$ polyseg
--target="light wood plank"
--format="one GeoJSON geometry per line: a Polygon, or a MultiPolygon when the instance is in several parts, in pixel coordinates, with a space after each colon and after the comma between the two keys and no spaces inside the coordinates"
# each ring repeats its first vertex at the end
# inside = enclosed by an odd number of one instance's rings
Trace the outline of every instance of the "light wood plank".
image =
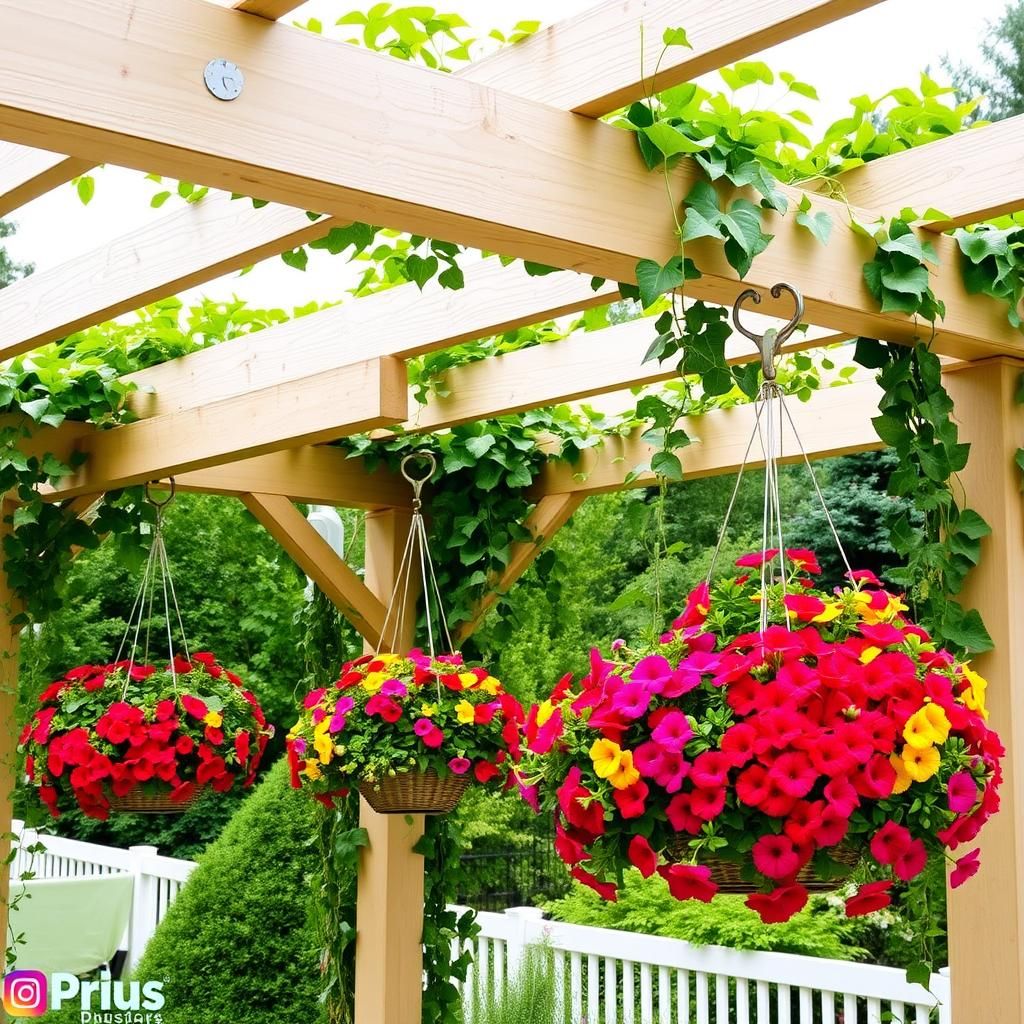
{"type": "Polygon", "coordinates": [[[332,225],[330,219],[314,223],[300,210],[274,204],[255,212],[247,201],[233,201],[226,195],[216,194],[160,218],[68,262],[34,274],[0,291],[0,358],[8,358],[162,298],[325,235],[332,225]]]}
{"type": "MultiPolygon", "coordinates": [[[[628,280],[638,258],[666,259],[674,245],[661,177],[645,171],[627,132],[489,89],[455,75],[443,75],[194,0],[2,0],[0,32],[20,42],[0,83],[0,135],[21,143],[48,142],[85,159],[107,160],[269,198],[298,207],[391,226],[619,280],[628,280]],[[213,51],[229,53],[247,72],[246,92],[232,104],[212,99],[195,73],[213,51]]],[[[789,278],[804,286],[808,320],[838,331],[909,341],[925,332],[905,317],[875,312],[859,270],[871,253],[871,242],[840,229],[823,248],[792,220],[768,215],[765,224],[776,240],[755,264],[748,283],[764,287],[789,278]]],[[[968,358],[1021,351],[1022,344],[997,303],[965,294],[951,240],[939,238],[941,262],[934,289],[947,302],[947,316],[935,339],[938,349],[968,358]]],[[[741,287],[719,248],[701,241],[689,248],[706,275],[691,287],[691,294],[728,303],[741,287]]],[[[679,169],[676,191],[682,196],[697,178],[688,163],[679,169]]],[[[844,207],[819,197],[815,207],[842,221],[844,207]]]]}
{"type": "Polygon", "coordinates": [[[251,491],[289,497],[293,501],[368,509],[411,508],[410,485],[399,475],[380,465],[370,472],[361,458],[348,458],[344,450],[326,445],[309,445],[180,474],[176,477],[177,489],[240,497],[251,491]]]}
{"type": "Polygon", "coordinates": [[[233,10],[251,14],[272,21],[283,17],[292,12],[303,4],[306,0],[237,0],[232,5],[233,10]]]}
{"type": "Polygon", "coordinates": [[[378,644],[384,623],[385,605],[320,535],[288,498],[271,494],[248,494],[241,496],[245,506],[296,563],[338,608],[371,645],[378,644]]]}
{"type": "MultiPolygon", "coordinates": [[[[791,399],[788,406],[810,458],[823,458],[884,448],[870,421],[876,413],[881,391],[873,379],[818,391],[806,404],[791,399]]],[[[599,494],[631,487],[651,486],[657,479],[646,471],[627,483],[625,478],[639,466],[647,464],[658,448],[644,442],[637,433],[627,438],[608,438],[601,447],[583,452],[577,464],[549,463],[543,468],[530,493],[538,499],[544,495],[570,493],[599,494]]],[[[745,405],[682,420],[679,425],[695,442],[678,452],[687,478],[734,473],[741,465],[755,422],[753,406],[745,405]]],[[[763,464],[762,452],[755,441],[748,464],[752,468],[763,464]]],[[[787,432],[786,462],[800,461],[800,457],[787,432]]]]}
{"type": "Polygon", "coordinates": [[[947,215],[945,219],[924,224],[930,231],[942,231],[1024,209],[1024,177],[1020,172],[1024,157],[1024,114],[1000,122],[965,132],[877,160],[842,174],[841,181],[851,202],[890,214],[908,206],[922,213],[930,206],[947,215]]]}
{"type": "Polygon", "coordinates": [[[468,69],[466,75],[474,81],[552,106],[597,118],[657,90],[687,81],[876,4],[882,0],[732,0],[728,3],[709,3],[705,0],[606,0],[568,19],[554,24],[468,69]],[[672,47],[665,55],[654,78],[665,28],[685,27],[692,49],[672,47]]]}
{"type": "Polygon", "coordinates": [[[0,146],[0,216],[5,215],[45,193],[84,173],[93,165],[89,162],[40,149],[3,142],[0,146]]]}
{"type": "Polygon", "coordinates": [[[332,373],[268,388],[242,398],[231,398],[177,414],[155,417],[107,431],[98,431],[83,438],[77,446],[88,458],[74,475],[62,480],[50,493],[62,497],[116,488],[301,445],[325,441],[390,423],[407,408],[404,364],[391,358],[354,364],[332,373]]]}
{"type": "MultiPolygon", "coordinates": [[[[1024,439],[1024,408],[1014,397],[1024,365],[1021,361],[999,360],[950,373],[945,383],[954,402],[962,440],[972,444],[967,467],[959,476],[969,506],[981,514],[993,529],[982,541],[981,560],[968,576],[960,599],[965,607],[978,609],[995,643],[995,650],[975,659],[973,667],[991,682],[987,692],[990,728],[998,730],[1007,749],[1001,811],[987,823],[980,837],[981,869],[966,885],[948,893],[949,943],[952,1006],[947,1021],[1018,1021],[1024,1019],[1024,859],[1021,761],[1024,727],[1020,712],[1024,682],[1024,512],[1015,454],[1024,439]],[[996,941],[978,943],[981,934],[992,936],[996,941]]],[[[960,846],[952,855],[957,858],[979,844],[975,842],[960,846]]]]}
{"type": "Polygon", "coordinates": [[[567,493],[544,496],[540,499],[523,524],[530,532],[533,540],[512,545],[508,563],[503,572],[493,582],[487,593],[477,604],[468,620],[459,625],[455,639],[459,645],[474,633],[500,598],[505,595],[526,571],[553,538],[555,534],[576,512],[585,499],[585,494],[567,493]]]}

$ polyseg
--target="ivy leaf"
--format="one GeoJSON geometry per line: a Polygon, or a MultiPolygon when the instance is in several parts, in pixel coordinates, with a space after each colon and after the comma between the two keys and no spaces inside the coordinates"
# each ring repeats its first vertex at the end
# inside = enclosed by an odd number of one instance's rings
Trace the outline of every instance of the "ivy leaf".
{"type": "Polygon", "coordinates": [[[692,46],[689,41],[685,29],[679,27],[674,28],[666,28],[663,34],[663,43],[666,47],[675,46],[681,46],[692,49],[692,46]]]}
{"type": "Polygon", "coordinates": [[[523,265],[524,269],[528,276],[534,277],[545,276],[552,273],[561,272],[562,268],[524,260],[523,265]]]}
{"type": "Polygon", "coordinates": [[[994,644],[977,610],[973,609],[966,611],[956,601],[948,601],[945,606],[941,629],[942,635],[949,641],[972,653],[982,653],[993,648],[994,644]]]}
{"type": "Polygon", "coordinates": [[[897,448],[909,441],[911,435],[903,420],[893,415],[886,413],[872,419],[872,423],[879,438],[886,444],[891,447],[897,448]]]}
{"type": "Polygon", "coordinates": [[[37,523],[40,509],[37,503],[29,503],[17,507],[14,512],[13,519],[13,525],[15,529],[31,523],[37,523]]]}
{"type": "Polygon", "coordinates": [[[92,175],[83,175],[74,180],[78,197],[83,205],[87,205],[91,200],[95,193],[95,181],[92,175]]]}
{"type": "Polygon", "coordinates": [[[935,264],[939,262],[935,249],[930,242],[922,242],[910,231],[909,233],[885,240],[878,245],[879,250],[888,253],[901,253],[913,257],[918,263],[929,262],[935,264]]]}
{"type": "Polygon", "coordinates": [[[641,129],[649,127],[654,124],[654,115],[649,106],[643,102],[637,101],[630,105],[626,113],[626,117],[629,122],[636,127],[641,129]]]}
{"type": "Polygon", "coordinates": [[[674,452],[666,451],[658,451],[651,457],[651,471],[656,475],[663,477],[668,480],[677,482],[683,480],[683,471],[681,461],[674,452]]]}
{"type": "Polygon", "coordinates": [[[50,404],[50,397],[43,398],[27,401],[20,404],[21,411],[32,418],[35,422],[39,423],[50,404]]]}
{"type": "MultiPolygon", "coordinates": [[[[1022,474],[1024,474],[1024,448],[1019,448],[1015,454],[1015,461],[1022,474]]],[[[1022,490],[1024,490],[1024,480],[1022,480],[1022,490]]]]}
{"type": "Polygon", "coordinates": [[[919,984],[927,989],[930,984],[932,971],[930,964],[923,962],[916,962],[908,966],[906,970],[906,979],[909,984],[919,984]]]}
{"type": "Polygon", "coordinates": [[[683,201],[688,213],[690,209],[698,211],[708,221],[715,222],[721,213],[718,194],[714,186],[705,181],[697,181],[683,201]]]}
{"type": "Polygon", "coordinates": [[[462,289],[465,285],[465,279],[463,271],[457,266],[453,264],[441,273],[438,277],[438,283],[444,288],[451,290],[457,290],[462,289]]]}
{"type": "Polygon", "coordinates": [[[956,528],[972,539],[978,539],[991,534],[991,527],[978,513],[971,509],[965,509],[961,512],[956,528]]]}
{"type": "Polygon", "coordinates": [[[880,280],[884,287],[892,290],[913,295],[919,299],[929,288],[929,274],[926,266],[912,261],[898,261],[894,260],[889,268],[882,271],[880,280]]]}
{"type": "Polygon", "coordinates": [[[426,283],[434,277],[438,270],[439,264],[438,258],[432,255],[424,257],[412,252],[405,260],[405,274],[421,291],[426,283]]]}
{"type": "Polygon", "coordinates": [[[640,260],[636,266],[636,276],[640,300],[645,309],[649,307],[662,295],[682,285],[685,280],[681,257],[673,256],[663,267],[649,259],[640,260]]]}
{"type": "Polygon", "coordinates": [[[703,212],[693,207],[686,209],[682,233],[682,241],[687,242],[703,237],[711,237],[722,241],[725,237],[715,223],[707,219],[703,212]]]}
{"type": "Polygon", "coordinates": [[[308,263],[308,253],[303,245],[291,251],[281,253],[281,258],[286,265],[300,271],[305,271],[308,263]]]}
{"type": "Polygon", "coordinates": [[[466,449],[478,459],[480,459],[496,444],[496,438],[490,434],[485,434],[480,436],[468,438],[465,443],[466,449]]]}
{"type": "Polygon", "coordinates": [[[827,245],[833,228],[832,218],[827,212],[821,211],[813,214],[802,210],[796,214],[796,223],[808,230],[822,245],[827,245]]]}
{"type": "Polygon", "coordinates": [[[766,248],[773,236],[762,232],[761,215],[759,208],[747,200],[738,199],[730,207],[728,215],[722,215],[722,225],[730,236],[726,241],[724,249],[727,260],[742,280],[750,268],[754,258],[766,248]]]}
{"type": "Polygon", "coordinates": [[[692,154],[708,149],[715,141],[714,136],[698,140],[694,140],[678,129],[661,120],[640,130],[666,158],[683,153],[692,154]]]}
{"type": "Polygon", "coordinates": [[[1009,231],[983,230],[968,231],[962,228],[956,231],[954,236],[961,251],[973,264],[978,264],[991,256],[1006,255],[1009,251],[1009,231]]]}

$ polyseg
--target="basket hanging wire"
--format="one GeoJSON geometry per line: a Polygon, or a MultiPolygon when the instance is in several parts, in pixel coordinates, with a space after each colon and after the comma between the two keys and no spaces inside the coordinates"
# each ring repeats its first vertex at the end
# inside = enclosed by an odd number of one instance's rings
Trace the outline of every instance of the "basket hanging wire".
{"type": "MultiPolygon", "coordinates": [[[[771,287],[771,295],[777,299],[785,292],[793,298],[796,307],[793,317],[780,329],[770,327],[762,335],[749,331],[741,324],[741,308],[748,299],[758,305],[761,300],[759,293],[750,288],[739,295],[733,307],[733,322],[738,331],[757,344],[761,357],[763,381],[754,405],[755,422],[738,471],[706,579],[710,585],[755,441],[759,445],[765,468],[761,545],[762,559],[760,569],[760,632],[764,632],[770,624],[769,591],[774,584],[781,584],[783,596],[787,595],[786,546],[783,511],[780,497],[779,468],[785,457],[786,423],[809,477],[849,579],[853,581],[853,571],[810,460],[787,404],[787,395],[777,380],[777,366],[783,344],[797,328],[803,315],[804,305],[801,293],[789,284],[780,283],[771,287]],[[772,545],[778,545],[778,558],[768,559],[765,555],[772,545]]],[[[785,628],[792,629],[790,617],[783,613],[785,628]]]]}

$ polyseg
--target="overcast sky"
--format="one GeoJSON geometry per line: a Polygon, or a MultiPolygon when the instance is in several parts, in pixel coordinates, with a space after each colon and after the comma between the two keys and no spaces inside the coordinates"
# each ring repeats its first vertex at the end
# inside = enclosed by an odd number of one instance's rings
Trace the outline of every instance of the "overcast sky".
{"type": "MultiPolygon", "coordinates": [[[[916,85],[918,72],[930,65],[939,78],[938,59],[947,52],[957,59],[974,60],[987,23],[998,18],[1007,0],[887,0],[875,7],[765,52],[762,56],[775,70],[790,70],[819,89],[821,104],[803,104],[819,123],[826,124],[845,112],[848,98],[865,92],[876,98],[896,85],[916,85]]],[[[82,206],[70,185],[44,196],[12,215],[19,226],[18,234],[6,243],[13,257],[46,269],[172,210],[173,199],[159,212],[148,207],[155,187],[136,173],[109,167],[97,173],[97,193],[88,207],[82,206]]],[[[259,306],[285,306],[342,297],[353,276],[342,260],[319,254],[305,274],[288,268],[277,258],[266,262],[246,276],[230,275],[185,294],[188,299],[202,293],[225,300],[236,294],[259,306]]],[[[507,4],[484,0],[445,0],[440,9],[459,11],[482,36],[492,27],[508,29],[514,19],[527,18],[548,22],[576,14],[594,4],[595,0],[517,0],[507,4]]],[[[327,27],[343,12],[357,7],[357,0],[309,0],[293,17],[319,17],[327,27]]]]}

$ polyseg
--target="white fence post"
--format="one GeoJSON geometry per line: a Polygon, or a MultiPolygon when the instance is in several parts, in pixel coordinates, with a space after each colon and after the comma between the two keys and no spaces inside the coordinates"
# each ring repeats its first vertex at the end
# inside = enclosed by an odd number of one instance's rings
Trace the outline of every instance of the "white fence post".
{"type": "Polygon", "coordinates": [[[134,968],[157,927],[157,893],[158,879],[147,872],[147,861],[158,854],[157,847],[149,845],[137,845],[128,848],[130,869],[134,879],[132,906],[129,928],[127,957],[124,969],[125,974],[134,968]]]}
{"type": "Polygon", "coordinates": [[[507,941],[506,954],[506,984],[514,982],[518,975],[525,951],[544,916],[543,910],[535,907],[516,907],[506,909],[504,914],[512,919],[516,925],[507,941]]]}
{"type": "Polygon", "coordinates": [[[945,979],[946,983],[942,987],[936,986],[937,990],[936,995],[940,999],[939,1014],[939,1024],[952,1024],[951,983],[950,969],[948,966],[942,968],[938,971],[938,975],[945,979]]]}

